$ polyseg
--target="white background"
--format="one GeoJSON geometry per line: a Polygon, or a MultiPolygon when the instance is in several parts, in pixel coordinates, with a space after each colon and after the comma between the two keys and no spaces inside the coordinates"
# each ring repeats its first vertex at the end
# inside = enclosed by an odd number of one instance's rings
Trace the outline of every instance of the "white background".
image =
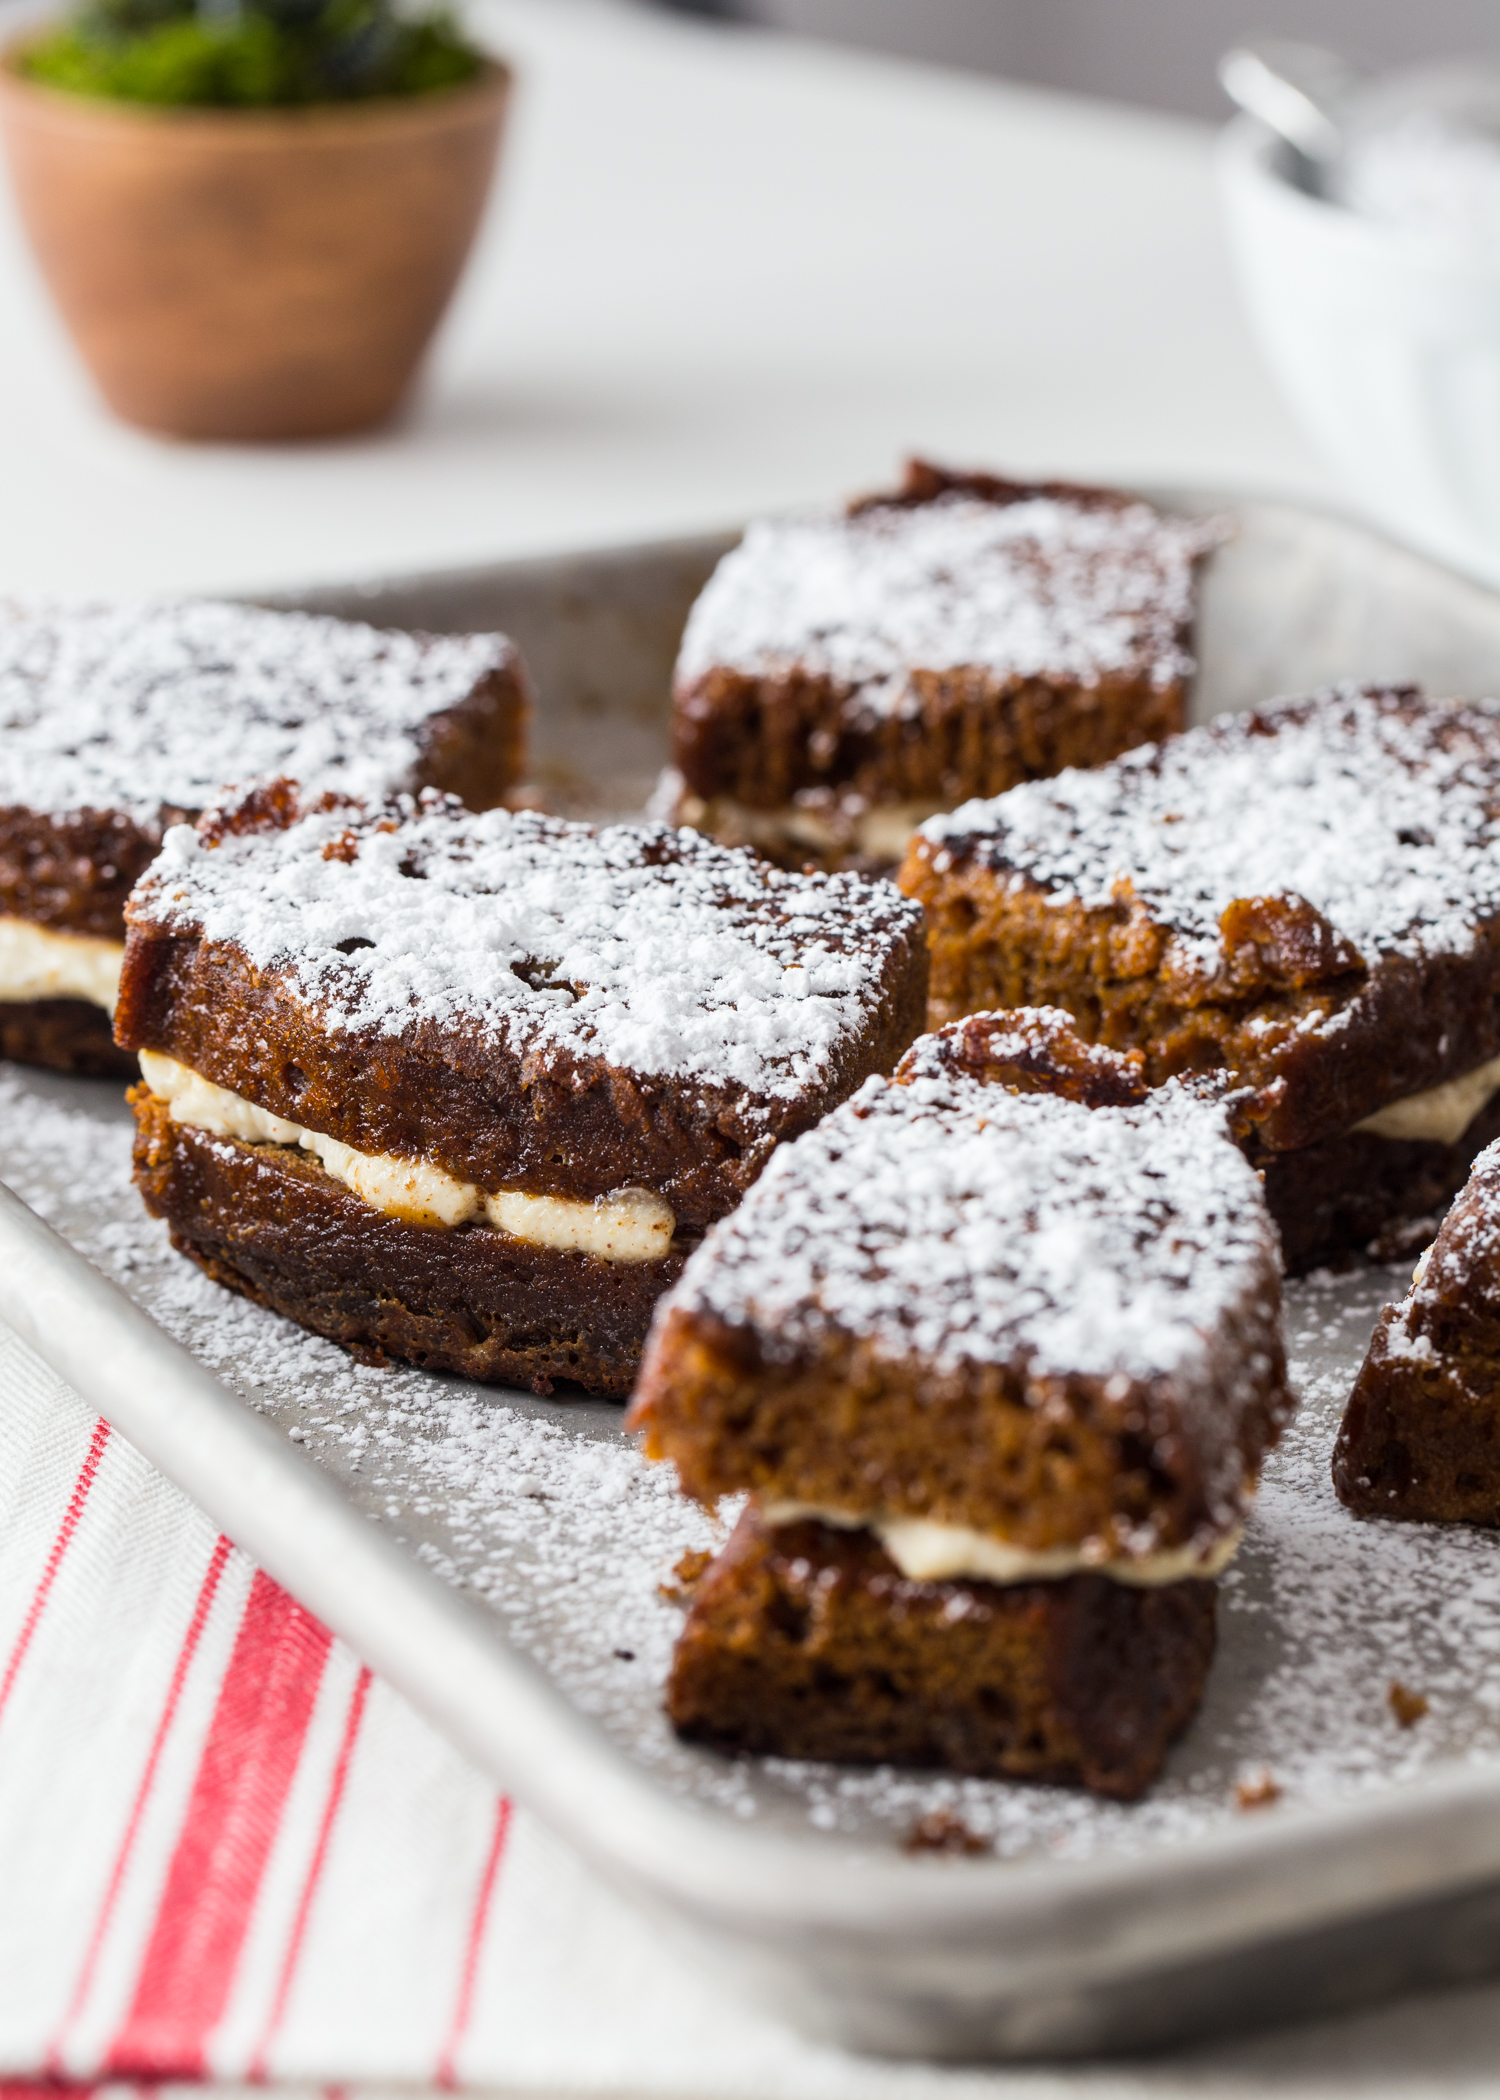
{"type": "Polygon", "coordinates": [[[909,447],[954,460],[1102,477],[1319,490],[1324,482],[1265,379],[1241,318],[1219,225],[1207,126],[594,0],[493,0],[475,18],[522,73],[513,130],[481,247],[413,410],[392,430],[340,445],[252,448],[173,445],[125,430],[104,416],[37,279],[0,191],[0,592],[241,589],[343,579],[720,526],[774,505],[882,484],[909,447]]]}

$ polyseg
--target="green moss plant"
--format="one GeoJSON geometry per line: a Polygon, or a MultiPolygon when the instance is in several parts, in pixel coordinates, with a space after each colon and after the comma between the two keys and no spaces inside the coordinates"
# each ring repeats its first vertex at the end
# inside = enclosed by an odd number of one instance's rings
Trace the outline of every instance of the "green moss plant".
{"type": "Polygon", "coordinates": [[[88,0],[80,10],[29,45],[20,63],[26,76],[51,87],[85,96],[164,106],[240,108],[294,107],[425,93],[465,83],[479,72],[483,60],[446,10],[410,14],[386,0],[206,0],[88,0]]]}

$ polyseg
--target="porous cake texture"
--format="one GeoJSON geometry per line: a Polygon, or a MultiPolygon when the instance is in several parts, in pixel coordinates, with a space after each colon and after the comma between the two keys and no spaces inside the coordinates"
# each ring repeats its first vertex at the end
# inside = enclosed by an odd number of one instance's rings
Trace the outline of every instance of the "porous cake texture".
{"type": "Polygon", "coordinates": [[[727,1745],[800,1755],[937,1756],[967,1770],[1074,1779],[1129,1794],[1146,1784],[1196,1699],[1211,1645],[1212,1579],[1234,1548],[1260,1466],[1290,1408],[1279,1329],[1279,1255],[1258,1180],[1229,1137],[1223,1104],[1189,1084],[1147,1089],[1136,1060],[1082,1043],[1057,1010],[976,1017],[917,1043],[890,1081],[876,1078],[775,1160],[741,1209],[714,1229],[659,1309],[629,1422],[701,1502],[749,1489],[754,1500],[726,1567],[705,1577],[679,1651],[668,1707],[683,1730],[727,1745]],[[1113,1752],[1081,1748],[1079,1690],[1059,1657],[1132,1640],[1139,1698],[1113,1752]],[[880,1617],[903,1623],[896,1647],[918,1674],[873,1681],[880,1617]],[[746,1632],[750,1593],[769,1634],[746,1632]],[[1158,1636],[1167,1674],[1152,1676],[1158,1636]]]}
{"type": "Polygon", "coordinates": [[[1071,764],[1091,764],[1180,727],[1191,658],[1195,568],[1224,535],[1220,522],[1171,516],[1115,491],[958,473],[913,461],[900,491],[756,524],[717,570],[689,618],[675,677],[674,763],[685,786],[684,819],[789,858],[891,864],[920,816],[1071,764]]]}
{"type": "Polygon", "coordinates": [[[474,809],[496,804],[520,777],[531,696],[513,644],[498,634],[442,637],[385,632],[357,623],[225,603],[165,602],[8,608],[0,618],[0,1052],[73,1071],[122,1069],[109,1028],[129,890],[159,848],[165,828],[213,804],[227,788],[290,773],[350,793],[380,795],[430,785],[457,792],[474,809]]]}
{"type": "Polygon", "coordinates": [[[1358,1514],[1434,1522],[1500,1523],[1500,1143],[1492,1143],[1479,1155],[1469,1179],[1419,1263],[1404,1301],[1384,1308],[1348,1403],[1333,1454],[1333,1477],[1340,1500],[1358,1514]]]}
{"type": "Polygon", "coordinates": [[[725,1751],[861,1764],[931,1767],[1006,1779],[1075,1783],[1127,1801],[1144,1792],[1199,1703],[1215,1642],[1215,1584],[1188,1579],[1153,1588],[1131,1587],[1099,1574],[1005,1585],[989,1581],[907,1579],[872,1533],[805,1520],[770,1525],[752,1503],[698,1585],[674,1655],[667,1710],[679,1734],[725,1751]]]}
{"type": "Polygon", "coordinates": [[[477,817],[433,794],[365,806],[281,783],[173,832],[134,896],[117,1023],[121,1042],[143,1053],[138,1169],[148,1200],[210,1272],[344,1343],[545,1391],[558,1376],[606,1393],[628,1391],[652,1305],[705,1227],[739,1201],[777,1147],[898,1057],[919,1029],[927,975],[920,914],[885,883],[788,874],[698,837],[651,826],[594,827],[496,810],[477,817]]]}
{"type": "Polygon", "coordinates": [[[1074,770],[933,819],[912,842],[899,881],[927,910],[933,959],[931,1019],[1046,1000],[1068,1009],[1084,1036],[1141,1054],[1148,1079],[1215,1070],[1237,1089],[1236,1126],[1249,1156],[1261,1169],[1294,1271],[1440,1211],[1495,1128],[1500,1068],[1500,712],[1493,703],[1431,700],[1415,688],[1340,688],[1220,721],[1087,772],[1074,770]]]}

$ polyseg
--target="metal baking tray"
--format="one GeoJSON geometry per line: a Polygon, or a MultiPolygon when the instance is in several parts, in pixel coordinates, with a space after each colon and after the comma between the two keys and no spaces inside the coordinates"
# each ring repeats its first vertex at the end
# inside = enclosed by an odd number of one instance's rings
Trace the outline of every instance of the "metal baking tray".
{"type": "MultiPolygon", "coordinates": [[[[407,1370],[378,1372],[215,1288],[172,1252],[128,1184],[129,1121],[117,1088],[0,1067],[0,1316],[281,1582],[723,1981],[812,2035],[873,2052],[951,2059],[1103,2053],[1331,2009],[1500,1968],[1500,1538],[1476,1531],[1356,1523],[1334,1502],[1326,1468],[1335,1423],[1378,1307],[1402,1274],[1366,1268],[1289,1287],[1287,1331],[1305,1406],[1268,1471],[1243,1553],[1223,1584],[1220,1648],[1204,1709],[1147,1801],[1127,1808],[1071,1793],[922,1774],[727,1760],[676,1743],[658,1707],[678,1611],[657,1589],[682,1550],[712,1541],[715,1527],[640,1460],[606,1403],[536,1399],[407,1370]],[[992,1844],[983,1857],[912,1857],[903,1842],[918,1817],[945,1807],[992,1844]],[[1385,1696],[1393,1678],[1429,1700],[1426,1716],[1403,1730],[1385,1696]],[[1248,1812],[1236,1792],[1270,1775],[1279,1797],[1248,1812]]],[[[321,591],[288,601],[424,628],[506,627],[526,649],[542,693],[536,771],[556,807],[599,815],[639,809],[665,756],[668,672],[686,609],[728,537],[321,591]]],[[[1341,520],[1276,503],[1155,493],[1178,507],[1232,512],[1238,532],[1210,564],[1200,634],[1199,717],[1337,677],[1416,677],[1454,694],[1500,691],[1500,599],[1341,520]]]]}

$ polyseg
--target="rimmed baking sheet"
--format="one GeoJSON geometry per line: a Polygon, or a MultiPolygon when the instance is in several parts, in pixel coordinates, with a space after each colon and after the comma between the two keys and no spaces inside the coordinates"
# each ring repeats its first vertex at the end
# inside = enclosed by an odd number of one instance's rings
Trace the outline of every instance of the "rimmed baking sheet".
{"type": "MultiPolygon", "coordinates": [[[[125,1314],[14,1211],[0,1210],[0,1310],[282,1579],[604,1868],[790,2018],[853,2044],[943,2055],[1075,2050],[1165,2038],[1273,2010],[1320,2009],[1399,1979],[1468,1972],[1489,1959],[1500,1848],[1500,1542],[1481,1532],[1357,1523],[1336,1505],[1326,1471],[1333,1430],[1378,1307],[1405,1276],[1367,1269],[1290,1286],[1287,1333],[1304,1408],[1269,1467],[1244,1550],[1222,1586],[1220,1650],[1203,1713],[1147,1801],[1126,1808],[1070,1792],[912,1774],[725,1760],[677,1744],[658,1709],[678,1609],[659,1592],[678,1556],[716,1532],[620,1435],[618,1408],[585,1400],[539,1400],[411,1371],[375,1371],[211,1285],[171,1250],[129,1186],[129,1118],[117,1087],[0,1067],[0,1161],[9,1186],[235,1396],[228,1410],[173,1352],[136,1323],[132,1372],[102,1339],[125,1314]],[[943,1806],[993,1845],[982,1861],[912,1860],[901,1845],[916,1818],[943,1806]],[[1429,1701],[1421,1721],[1403,1729],[1387,1696],[1393,1679],[1429,1701]],[[1278,1798],[1247,1813],[1236,1789],[1269,1776],[1278,1798]],[[38,1319],[37,1276],[69,1318],[38,1319]],[[245,1409],[262,1428],[254,1447],[233,1443],[245,1409]],[[337,1491],[306,1503],[314,1472],[337,1491]]],[[[719,539],[322,593],[298,601],[414,627],[507,626],[528,653],[540,685],[539,774],[558,806],[605,815],[639,808],[665,755],[667,671],[687,604],[724,545],[719,539]]],[[[1500,600],[1344,523],[1285,506],[1200,497],[1171,500],[1235,513],[1238,533],[1211,565],[1201,633],[1200,717],[1338,676],[1419,677],[1447,692],[1500,691],[1500,600]]]]}

